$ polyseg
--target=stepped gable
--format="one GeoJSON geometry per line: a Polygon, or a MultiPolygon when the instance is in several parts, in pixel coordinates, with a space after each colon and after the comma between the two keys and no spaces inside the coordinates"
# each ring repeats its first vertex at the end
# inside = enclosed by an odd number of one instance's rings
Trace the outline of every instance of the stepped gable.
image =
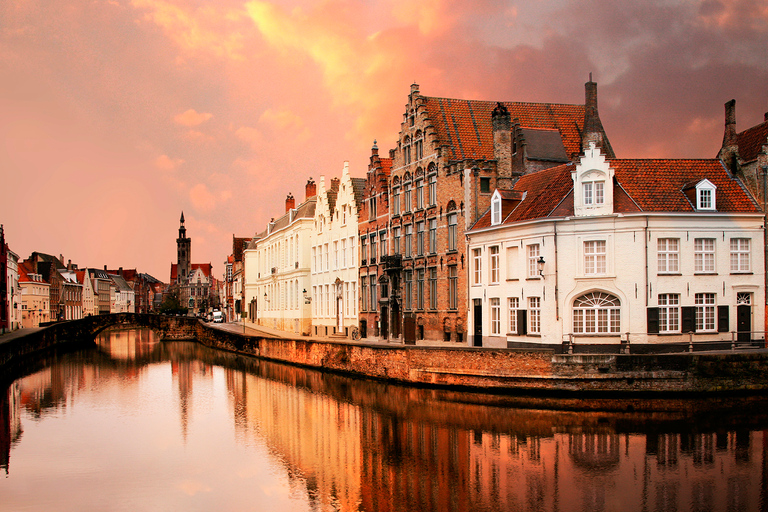
{"type": "MultiPolygon", "coordinates": [[[[582,152],[581,132],[585,114],[585,106],[547,103],[503,102],[456,99],[428,97],[424,96],[424,103],[440,144],[448,147],[448,160],[460,160],[471,158],[494,159],[492,112],[500,103],[507,109],[513,122],[518,122],[521,128],[532,130],[557,130],[561,136],[567,159],[573,159],[582,152]]],[[[561,151],[556,148],[556,154],[561,151]]],[[[539,136],[546,137],[546,133],[539,136]]]]}

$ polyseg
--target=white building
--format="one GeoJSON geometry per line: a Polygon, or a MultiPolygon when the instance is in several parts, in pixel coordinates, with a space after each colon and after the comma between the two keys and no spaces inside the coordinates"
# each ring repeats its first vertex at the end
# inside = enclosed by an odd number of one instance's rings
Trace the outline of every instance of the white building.
{"type": "Polygon", "coordinates": [[[306,186],[306,200],[296,208],[293,196],[289,194],[286,200],[286,211],[284,215],[270,222],[265,231],[256,235],[244,251],[244,281],[246,322],[290,332],[309,334],[311,322],[310,304],[307,298],[311,284],[310,279],[310,246],[316,206],[316,184],[311,178],[306,186]]]}
{"type": "Polygon", "coordinates": [[[349,173],[349,164],[345,161],[341,180],[334,178],[327,188],[324,177],[320,178],[311,242],[311,281],[312,335],[326,335],[338,333],[348,335],[351,328],[358,326],[358,315],[357,284],[359,272],[357,258],[356,241],[358,233],[358,216],[366,180],[362,178],[352,178],[349,173]]]}
{"type": "Polygon", "coordinates": [[[50,321],[50,284],[45,281],[41,274],[33,272],[32,267],[21,262],[18,266],[19,272],[19,282],[21,290],[21,327],[25,328],[38,327],[42,323],[50,321]]]}
{"type": "Polygon", "coordinates": [[[113,313],[135,312],[135,292],[121,275],[108,274],[112,282],[111,289],[111,305],[110,312],[113,313]]]}
{"type": "Polygon", "coordinates": [[[7,276],[7,303],[9,308],[8,317],[9,330],[13,331],[21,328],[21,288],[19,282],[19,270],[18,266],[19,256],[9,249],[7,251],[7,266],[6,270],[7,276]]]}
{"type": "Polygon", "coordinates": [[[572,163],[521,177],[511,191],[494,191],[491,208],[473,227],[468,236],[470,344],[493,347],[540,346],[594,344],[701,342],[764,339],[764,301],[763,216],[758,206],[719,160],[606,160],[593,144],[577,164],[572,163]]]}

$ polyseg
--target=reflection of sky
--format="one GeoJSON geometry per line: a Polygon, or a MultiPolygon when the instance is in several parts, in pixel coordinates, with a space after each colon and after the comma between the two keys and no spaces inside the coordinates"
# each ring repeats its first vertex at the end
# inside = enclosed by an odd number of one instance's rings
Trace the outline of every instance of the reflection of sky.
{"type": "Polygon", "coordinates": [[[231,435],[222,435],[234,429],[222,368],[214,368],[212,385],[196,385],[192,394],[186,439],[180,435],[178,388],[173,381],[169,363],[148,366],[136,384],[128,386],[119,377],[100,382],[99,386],[79,392],[72,407],[62,408],[38,422],[23,414],[24,438],[11,452],[10,477],[0,484],[1,509],[11,510],[29,506],[31,510],[245,510],[258,506],[265,510],[307,510],[302,496],[291,496],[286,476],[275,469],[266,449],[258,444],[242,445],[231,435]]]}

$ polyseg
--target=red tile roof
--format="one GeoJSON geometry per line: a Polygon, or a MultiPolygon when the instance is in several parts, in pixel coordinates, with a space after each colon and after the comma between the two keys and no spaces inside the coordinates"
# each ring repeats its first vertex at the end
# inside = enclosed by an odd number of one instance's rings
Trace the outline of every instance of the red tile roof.
{"type": "MultiPolygon", "coordinates": [[[[737,180],[731,177],[719,159],[691,160],[650,159],[616,159],[608,161],[615,172],[614,195],[614,213],[648,212],[694,212],[695,208],[683,191],[685,185],[707,179],[716,186],[716,212],[749,213],[760,213],[760,208],[745,191],[737,180]]],[[[550,217],[563,217],[573,215],[573,185],[571,174],[576,165],[571,163],[522,176],[515,184],[514,190],[526,194],[522,201],[502,199],[502,216],[504,224],[550,217]]],[[[490,210],[474,224],[473,229],[490,227],[490,210]]]]}
{"type": "MultiPolygon", "coordinates": [[[[448,159],[455,160],[470,158],[494,159],[493,148],[492,113],[498,102],[486,101],[424,97],[429,115],[441,143],[449,146],[448,159]]],[[[584,122],[585,107],[581,105],[574,105],[543,103],[502,102],[509,112],[512,120],[518,119],[521,127],[526,128],[557,130],[562,134],[564,147],[570,159],[581,152],[581,128],[584,122]]]]}
{"type": "Polygon", "coordinates": [[[768,120],[741,132],[736,135],[739,155],[743,162],[750,162],[756,160],[759,153],[762,151],[763,145],[768,145],[768,120]]]}

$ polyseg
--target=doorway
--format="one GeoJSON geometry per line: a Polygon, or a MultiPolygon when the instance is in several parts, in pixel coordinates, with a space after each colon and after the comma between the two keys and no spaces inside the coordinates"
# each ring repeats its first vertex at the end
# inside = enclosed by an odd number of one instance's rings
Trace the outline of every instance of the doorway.
{"type": "Polygon", "coordinates": [[[482,338],[483,334],[482,323],[483,318],[482,311],[482,299],[473,299],[474,325],[474,331],[473,346],[480,347],[482,346],[482,338]]]}

